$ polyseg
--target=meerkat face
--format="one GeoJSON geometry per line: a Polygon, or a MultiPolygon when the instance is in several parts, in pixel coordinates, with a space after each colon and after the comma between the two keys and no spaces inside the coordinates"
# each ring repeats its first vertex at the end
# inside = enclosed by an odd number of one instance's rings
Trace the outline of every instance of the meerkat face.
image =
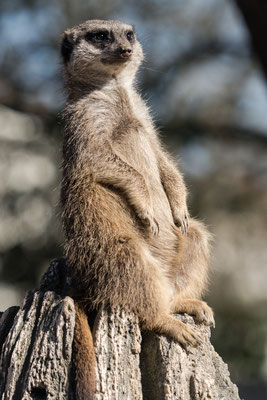
{"type": "Polygon", "coordinates": [[[65,72],[70,76],[75,77],[84,82],[92,80],[92,75],[107,75],[112,76],[117,75],[126,69],[134,74],[143,58],[143,54],[141,46],[137,40],[134,30],[132,26],[118,21],[111,20],[107,21],[101,20],[91,20],[84,23],[64,32],[61,50],[61,54],[63,59],[65,72]]]}

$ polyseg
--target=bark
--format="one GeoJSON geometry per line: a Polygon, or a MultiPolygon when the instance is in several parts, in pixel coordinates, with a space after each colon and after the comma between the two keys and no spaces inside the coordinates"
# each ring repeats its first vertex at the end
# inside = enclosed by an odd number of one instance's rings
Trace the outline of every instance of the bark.
{"type": "MultiPolygon", "coordinates": [[[[93,330],[96,360],[96,400],[204,400],[208,399],[219,400],[239,400],[237,388],[231,381],[227,367],[215,351],[210,342],[210,329],[201,325],[195,325],[192,317],[179,315],[178,318],[193,326],[202,336],[204,342],[197,348],[191,348],[186,351],[178,344],[169,339],[151,332],[140,332],[137,317],[120,310],[115,311],[103,310],[97,316],[93,330]]],[[[70,284],[67,267],[63,259],[52,264],[42,280],[40,290],[27,293],[22,308],[12,307],[2,314],[0,321],[0,394],[1,400],[20,399],[27,400],[48,399],[74,399],[75,386],[74,377],[74,368],[72,364],[72,347],[75,319],[75,309],[73,300],[68,295],[70,284]]]]}
{"type": "Polygon", "coordinates": [[[251,39],[252,47],[256,54],[261,64],[264,74],[267,79],[267,54],[266,47],[267,27],[266,21],[267,11],[267,4],[266,0],[235,0],[235,2],[239,8],[250,33],[251,39]]]}
{"type": "MultiPolygon", "coordinates": [[[[16,315],[12,326],[3,344],[0,361],[0,392],[2,400],[19,399],[27,400],[32,399],[67,399],[72,392],[70,383],[72,346],[75,317],[74,305],[71,298],[62,298],[54,292],[44,292],[36,291],[28,293],[21,308],[16,315]]],[[[6,313],[10,314],[10,308],[6,313]]]]}
{"type": "Polygon", "coordinates": [[[180,315],[176,318],[191,325],[202,337],[202,344],[196,348],[191,348],[186,351],[178,344],[173,341],[152,332],[150,332],[143,336],[141,356],[141,363],[143,395],[143,400],[197,400],[216,399],[235,400],[239,399],[237,387],[231,382],[228,369],[226,365],[216,352],[210,342],[210,328],[202,325],[195,325],[193,318],[187,315],[180,315]]]}
{"type": "Polygon", "coordinates": [[[98,316],[96,321],[94,335],[96,362],[96,392],[95,399],[98,400],[127,400],[142,400],[142,392],[140,364],[141,340],[141,334],[137,319],[134,315],[127,314],[122,311],[118,310],[113,313],[103,310],[98,316]]]}

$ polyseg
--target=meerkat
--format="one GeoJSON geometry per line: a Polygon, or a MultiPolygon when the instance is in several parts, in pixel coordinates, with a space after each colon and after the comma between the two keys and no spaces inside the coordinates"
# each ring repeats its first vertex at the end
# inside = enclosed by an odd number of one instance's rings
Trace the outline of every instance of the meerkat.
{"type": "Polygon", "coordinates": [[[120,307],[137,315],[142,329],[153,330],[174,339],[184,346],[191,345],[195,346],[202,340],[189,326],[173,317],[173,313],[185,312],[193,315],[197,322],[209,325],[214,325],[212,309],[200,299],[207,286],[210,235],[202,223],[190,218],[187,207],[187,192],[183,177],[171,156],[164,150],[147,106],[135,88],[135,76],[143,57],[143,51],[132,26],[115,20],[89,20],[64,32],[61,51],[63,62],[64,78],[68,99],[64,112],[63,173],[61,196],[62,217],[65,236],[65,251],[73,276],[75,299],[83,311],[98,310],[104,307],[120,307]]]}

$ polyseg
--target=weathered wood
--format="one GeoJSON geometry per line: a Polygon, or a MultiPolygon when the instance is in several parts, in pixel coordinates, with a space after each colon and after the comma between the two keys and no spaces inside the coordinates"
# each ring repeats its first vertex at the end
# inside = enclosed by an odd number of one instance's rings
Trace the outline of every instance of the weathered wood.
{"type": "Polygon", "coordinates": [[[141,333],[136,316],[118,310],[113,313],[103,310],[98,316],[95,326],[94,338],[95,346],[95,352],[97,365],[96,372],[96,391],[95,400],[121,400],[125,399],[134,400],[142,400],[141,374],[139,365],[141,346],[141,333]]]}
{"type": "Polygon", "coordinates": [[[143,400],[204,400],[208,399],[219,400],[239,400],[237,387],[231,382],[227,366],[217,354],[210,342],[210,328],[203,325],[196,325],[191,317],[178,315],[178,319],[190,325],[202,338],[202,344],[196,348],[188,348],[186,352],[180,345],[169,339],[151,332],[147,332],[143,337],[141,356],[141,370],[142,376],[143,400]]]}
{"type": "MultiPolygon", "coordinates": [[[[96,400],[239,400],[237,388],[230,380],[227,367],[215,351],[210,342],[210,328],[194,324],[192,317],[180,315],[176,317],[193,326],[203,339],[199,347],[185,350],[177,343],[163,336],[150,332],[145,332],[141,334],[136,316],[128,314],[121,310],[114,311],[102,310],[97,317],[93,331],[97,364],[96,371],[96,400]]],[[[22,309],[10,308],[2,316],[0,322],[0,396],[1,400],[74,399],[74,377],[72,361],[72,347],[75,319],[75,309],[73,300],[65,294],[70,286],[69,278],[64,277],[64,270],[67,277],[67,267],[62,259],[53,262],[42,280],[41,290],[27,293],[22,309]],[[52,288],[58,292],[45,291],[52,288]]]]}
{"type": "Polygon", "coordinates": [[[19,306],[15,306],[8,308],[6,311],[1,313],[0,320],[0,353],[1,355],[3,345],[10,330],[13,324],[15,316],[19,310],[19,306]]]}
{"type": "Polygon", "coordinates": [[[63,399],[67,399],[72,393],[70,382],[72,346],[75,318],[73,299],[67,297],[63,299],[53,292],[36,292],[28,293],[21,308],[15,317],[13,325],[7,336],[3,346],[0,361],[0,392],[2,400],[21,399],[25,400],[34,399],[63,399]]]}

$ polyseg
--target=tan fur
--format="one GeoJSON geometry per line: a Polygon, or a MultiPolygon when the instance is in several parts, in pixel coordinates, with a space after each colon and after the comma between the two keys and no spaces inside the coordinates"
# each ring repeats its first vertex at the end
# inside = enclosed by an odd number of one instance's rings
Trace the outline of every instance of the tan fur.
{"type": "MultiPolygon", "coordinates": [[[[175,163],[162,147],[146,105],[134,87],[135,74],[143,57],[142,48],[136,38],[130,43],[125,34],[133,28],[120,21],[88,21],[65,32],[63,41],[67,47],[63,50],[65,82],[69,97],[64,113],[65,130],[63,152],[62,214],[65,233],[65,251],[72,268],[77,300],[87,310],[108,306],[115,307],[120,306],[137,314],[143,328],[152,329],[170,336],[185,345],[190,343],[196,345],[199,339],[192,329],[172,317],[171,313],[175,311],[190,312],[200,320],[201,309],[207,310],[207,305],[200,301],[186,308],[186,298],[199,299],[206,287],[209,253],[209,235],[203,224],[189,218],[186,200],[186,189],[183,178],[175,163]],[[101,29],[108,31],[112,40],[108,43],[94,43],[85,39],[86,33],[101,29]],[[117,48],[132,50],[131,56],[123,60],[117,48]]],[[[207,320],[200,321],[211,325],[213,317],[210,309],[207,320]]]]}

